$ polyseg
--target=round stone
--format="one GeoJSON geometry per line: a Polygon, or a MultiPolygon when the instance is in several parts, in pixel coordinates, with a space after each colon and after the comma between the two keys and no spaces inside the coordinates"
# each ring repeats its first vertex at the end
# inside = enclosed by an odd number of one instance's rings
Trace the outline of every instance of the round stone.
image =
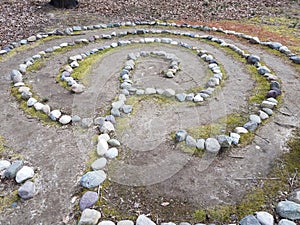
{"type": "Polygon", "coordinates": [[[103,133],[110,133],[115,131],[114,125],[109,121],[105,121],[101,127],[100,128],[100,132],[103,133]]]}
{"type": "Polygon", "coordinates": [[[113,159],[117,157],[118,155],[118,149],[114,147],[109,149],[108,149],[106,153],[105,152],[105,157],[107,157],[109,159],[113,159]]]}
{"type": "Polygon", "coordinates": [[[97,149],[97,153],[99,156],[103,156],[107,151],[109,148],[107,141],[104,139],[102,138],[98,140],[97,149]]]}
{"type": "Polygon", "coordinates": [[[101,221],[101,222],[97,224],[100,225],[115,225],[115,223],[111,221],[107,220],[103,220],[105,221],[101,221]]]}
{"type": "Polygon", "coordinates": [[[152,220],[143,214],[141,215],[139,215],[136,221],[136,225],[156,225],[152,220]]]}
{"type": "Polygon", "coordinates": [[[219,143],[222,148],[229,148],[231,146],[232,142],[232,138],[226,135],[219,135],[218,134],[217,139],[219,143]]]}
{"type": "Polygon", "coordinates": [[[250,115],[249,117],[250,121],[252,121],[258,124],[262,123],[261,122],[261,118],[257,115],[250,115]]]}
{"type": "Polygon", "coordinates": [[[189,135],[188,134],[186,138],[185,142],[186,140],[186,145],[190,147],[196,147],[197,142],[196,141],[194,138],[189,135]]]}
{"type": "Polygon", "coordinates": [[[218,153],[221,148],[221,147],[217,139],[213,138],[210,138],[206,139],[205,143],[205,147],[206,151],[207,151],[211,153],[218,153]]]}
{"type": "Polygon", "coordinates": [[[22,160],[18,160],[13,162],[12,163],[5,171],[4,176],[7,178],[14,178],[19,170],[21,169],[23,165],[23,161],[22,160]]]}
{"type": "Polygon", "coordinates": [[[260,57],[255,55],[249,55],[247,58],[247,62],[251,64],[255,64],[259,62],[260,61],[260,57]]]}
{"type": "Polygon", "coordinates": [[[21,183],[26,180],[32,178],[34,176],[34,172],[33,168],[27,166],[23,166],[16,174],[16,178],[15,179],[17,183],[21,183]]]}
{"type": "Polygon", "coordinates": [[[280,217],[289,219],[291,220],[295,220],[300,219],[300,204],[290,201],[280,201],[276,208],[277,213],[281,216],[280,217]]]}
{"type": "Polygon", "coordinates": [[[117,225],[134,225],[134,222],[130,220],[122,220],[118,222],[117,225]]]}
{"type": "Polygon", "coordinates": [[[72,121],[72,117],[68,115],[63,115],[59,120],[60,123],[64,125],[70,123],[72,121]]]}
{"type": "Polygon", "coordinates": [[[34,110],[41,111],[43,108],[44,106],[45,105],[39,102],[36,103],[32,106],[36,109],[34,110]]]}
{"type": "Polygon", "coordinates": [[[281,219],[278,224],[279,225],[296,225],[296,223],[292,221],[285,219],[281,219]]]}
{"type": "Polygon", "coordinates": [[[116,139],[110,139],[109,141],[108,139],[108,144],[113,147],[118,147],[122,144],[116,139]]]}
{"type": "Polygon", "coordinates": [[[230,135],[231,140],[232,138],[232,143],[236,145],[238,144],[240,139],[240,135],[237,133],[231,132],[230,135]]]}
{"type": "Polygon", "coordinates": [[[34,183],[30,181],[26,181],[18,190],[18,194],[21,198],[25,200],[29,199],[33,197],[35,193],[35,187],[34,183]]]}
{"type": "Polygon", "coordinates": [[[81,185],[86,188],[92,188],[97,187],[106,180],[106,174],[105,172],[101,170],[96,170],[98,171],[92,171],[87,173],[81,177],[80,182],[81,185]]]}
{"type": "Polygon", "coordinates": [[[102,157],[103,158],[100,158],[93,162],[91,166],[93,170],[99,170],[103,169],[106,165],[107,163],[107,159],[102,157]]]}
{"type": "Polygon", "coordinates": [[[8,168],[11,164],[9,161],[5,160],[0,160],[0,172],[8,168]]]}
{"type": "Polygon", "coordinates": [[[71,86],[71,89],[74,93],[78,94],[84,92],[85,86],[81,84],[75,83],[71,86]]]}
{"type": "Polygon", "coordinates": [[[204,150],[205,148],[205,139],[198,139],[196,143],[196,147],[197,149],[204,150]]]}
{"type": "Polygon", "coordinates": [[[186,95],[185,93],[178,93],[180,94],[176,94],[175,97],[179,102],[181,102],[185,101],[186,95]]]}
{"type": "Polygon", "coordinates": [[[50,112],[50,116],[51,120],[55,121],[61,116],[61,112],[58,110],[54,110],[50,112]]]}
{"type": "Polygon", "coordinates": [[[193,100],[195,102],[203,102],[204,100],[201,96],[200,94],[196,94],[193,100]]]}
{"type": "Polygon", "coordinates": [[[132,105],[123,105],[122,109],[125,114],[128,114],[132,112],[132,107],[133,109],[132,105]]]}
{"type": "Polygon", "coordinates": [[[239,134],[244,134],[248,133],[248,130],[246,128],[242,127],[236,127],[234,131],[239,134]]]}
{"type": "Polygon", "coordinates": [[[30,97],[27,102],[27,106],[30,107],[34,105],[34,104],[38,102],[35,98],[30,97]]]}
{"type": "Polygon", "coordinates": [[[268,101],[267,102],[266,100],[262,102],[261,105],[262,108],[267,108],[272,109],[278,104],[268,101]]]}
{"type": "Polygon", "coordinates": [[[101,217],[101,213],[99,211],[92,209],[85,209],[82,213],[80,220],[79,219],[78,225],[96,225],[101,217]]]}
{"type": "Polygon", "coordinates": [[[176,141],[180,142],[185,141],[185,140],[187,136],[187,132],[184,130],[180,130],[176,132],[175,137],[176,141]]]}
{"type": "Polygon", "coordinates": [[[146,96],[147,95],[156,94],[156,89],[154,88],[146,88],[145,91],[146,96]]]}
{"type": "Polygon", "coordinates": [[[263,111],[269,115],[270,116],[274,115],[273,114],[273,110],[268,108],[262,108],[262,112],[263,111]]]}
{"type": "Polygon", "coordinates": [[[42,110],[46,115],[50,115],[51,110],[49,104],[48,106],[47,104],[43,106],[42,110]]]}
{"type": "Polygon", "coordinates": [[[175,96],[176,93],[175,92],[173,89],[166,89],[163,93],[164,96],[169,97],[175,96]]]}
{"type": "Polygon", "coordinates": [[[274,225],[274,220],[273,216],[269,213],[268,212],[260,211],[261,212],[256,212],[256,217],[258,221],[259,221],[261,225],[274,225]]]}
{"type": "Polygon", "coordinates": [[[239,223],[241,225],[261,225],[258,220],[257,220],[255,216],[251,215],[249,215],[243,218],[242,219],[239,223]]]}
{"type": "Polygon", "coordinates": [[[269,118],[269,115],[265,112],[261,110],[259,112],[259,118],[260,116],[261,120],[265,120],[269,118]]]}
{"type": "Polygon", "coordinates": [[[253,132],[254,131],[257,129],[258,125],[257,123],[253,121],[250,121],[246,123],[246,125],[245,123],[243,127],[249,131],[253,132]]]}
{"type": "Polygon", "coordinates": [[[96,192],[90,191],[86,191],[88,192],[85,192],[83,196],[81,198],[79,202],[80,210],[82,211],[88,208],[91,208],[98,200],[98,193],[96,192]]]}

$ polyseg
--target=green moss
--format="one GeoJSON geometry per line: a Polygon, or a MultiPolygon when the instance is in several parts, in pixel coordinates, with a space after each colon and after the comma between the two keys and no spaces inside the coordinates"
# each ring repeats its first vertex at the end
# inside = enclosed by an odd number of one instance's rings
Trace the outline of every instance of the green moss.
{"type": "Polygon", "coordinates": [[[18,193],[18,191],[16,190],[12,192],[10,192],[7,194],[0,193],[0,212],[4,210],[6,208],[10,207],[12,204],[13,203],[19,200],[18,193]]]}
{"type": "Polygon", "coordinates": [[[2,155],[6,150],[6,148],[4,146],[4,139],[1,135],[0,138],[0,158],[2,155]]]}
{"type": "Polygon", "coordinates": [[[34,62],[33,64],[28,67],[27,68],[27,72],[37,71],[44,67],[45,65],[44,59],[40,58],[42,59],[39,59],[35,61],[34,62]]]}

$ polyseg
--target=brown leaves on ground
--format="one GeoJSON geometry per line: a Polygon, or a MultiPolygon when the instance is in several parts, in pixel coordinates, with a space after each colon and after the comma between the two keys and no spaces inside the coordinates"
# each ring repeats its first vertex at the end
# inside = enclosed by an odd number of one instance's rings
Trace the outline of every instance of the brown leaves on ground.
{"type": "Polygon", "coordinates": [[[230,20],[244,18],[249,18],[255,16],[274,16],[282,14],[293,4],[298,4],[294,1],[284,0],[264,0],[250,1],[228,0],[172,0],[174,1],[148,0],[79,0],[79,8],[65,10],[56,9],[49,5],[50,0],[4,0],[0,2],[0,9],[1,13],[0,18],[0,46],[3,46],[14,40],[18,40],[44,30],[50,27],[73,25],[77,24],[86,25],[90,18],[97,18],[115,21],[152,20],[156,19],[163,20],[203,21],[204,22],[216,20],[230,20]]]}

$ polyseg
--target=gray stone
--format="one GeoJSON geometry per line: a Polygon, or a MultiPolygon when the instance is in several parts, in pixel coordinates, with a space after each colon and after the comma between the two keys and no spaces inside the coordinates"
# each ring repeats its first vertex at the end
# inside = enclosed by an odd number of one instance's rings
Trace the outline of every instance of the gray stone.
{"type": "Polygon", "coordinates": [[[124,101],[122,100],[117,101],[112,103],[112,108],[120,109],[121,108],[124,106],[124,101]]]}
{"type": "Polygon", "coordinates": [[[139,215],[136,221],[136,225],[156,225],[154,222],[143,214],[141,215],[139,215]]]}
{"type": "Polygon", "coordinates": [[[263,108],[267,108],[272,109],[277,105],[276,103],[265,100],[261,103],[261,107],[263,108]]]}
{"type": "Polygon", "coordinates": [[[290,58],[292,59],[292,61],[297,64],[300,64],[300,57],[298,56],[294,56],[290,58]]]}
{"type": "Polygon", "coordinates": [[[175,97],[179,102],[181,102],[185,101],[186,97],[186,94],[184,93],[178,93],[180,94],[176,94],[175,97]]]}
{"type": "Polygon", "coordinates": [[[269,115],[265,112],[261,110],[259,110],[259,118],[260,116],[261,120],[265,120],[269,118],[269,115]]]}
{"type": "Polygon", "coordinates": [[[205,139],[198,139],[196,143],[196,145],[197,149],[204,150],[205,148],[205,139]]]}
{"type": "Polygon", "coordinates": [[[42,109],[42,112],[46,113],[45,114],[50,116],[50,114],[51,110],[49,105],[45,104],[42,109]]]}
{"type": "Polygon", "coordinates": [[[270,69],[265,66],[262,66],[257,69],[257,70],[259,74],[263,75],[267,73],[270,73],[271,72],[270,69]]]}
{"type": "Polygon", "coordinates": [[[85,86],[81,84],[76,83],[72,85],[71,88],[72,91],[77,94],[84,92],[85,86]]]}
{"type": "Polygon", "coordinates": [[[110,136],[106,133],[104,134],[100,134],[98,137],[98,142],[102,139],[106,140],[104,141],[109,141],[110,140],[110,136]]]}
{"type": "Polygon", "coordinates": [[[81,121],[81,117],[77,115],[74,115],[72,118],[72,123],[77,123],[81,121]]]}
{"type": "Polygon", "coordinates": [[[290,201],[300,204],[300,190],[299,188],[290,193],[287,199],[290,201]]]}
{"type": "Polygon", "coordinates": [[[186,140],[186,145],[190,147],[196,147],[196,143],[197,144],[195,139],[189,135],[188,134],[186,138],[185,142],[186,140]]]}
{"type": "Polygon", "coordinates": [[[98,140],[97,149],[97,154],[100,156],[102,156],[108,151],[109,147],[107,141],[104,139],[100,139],[98,140]]]}
{"type": "Polygon", "coordinates": [[[175,140],[179,142],[185,141],[188,134],[187,133],[185,130],[180,130],[176,132],[175,136],[175,140]]]}
{"type": "Polygon", "coordinates": [[[137,95],[144,95],[145,93],[145,91],[141,89],[138,89],[136,92],[137,95]]]}
{"type": "Polygon", "coordinates": [[[51,110],[49,117],[50,115],[51,120],[55,121],[61,116],[61,112],[58,110],[53,110],[52,112],[51,110]]]}
{"type": "Polygon", "coordinates": [[[122,109],[125,114],[128,114],[132,112],[132,107],[133,109],[132,105],[123,105],[122,109]]]}
{"type": "Polygon", "coordinates": [[[130,220],[122,220],[118,222],[117,225],[134,225],[134,222],[130,220]]]}
{"type": "MultiPolygon", "coordinates": [[[[116,121],[115,116],[111,115],[107,115],[105,118],[105,121],[108,121],[112,123],[112,124],[116,124],[116,121]]],[[[100,126],[102,126],[101,124],[100,126]]]]}
{"type": "Polygon", "coordinates": [[[91,118],[83,118],[81,121],[81,125],[83,128],[87,128],[91,127],[93,123],[93,119],[91,118]]]}
{"type": "Polygon", "coordinates": [[[99,211],[92,209],[85,209],[82,213],[80,220],[79,219],[78,225],[96,225],[99,220],[101,217],[101,213],[99,211]]]}
{"type": "Polygon", "coordinates": [[[269,108],[262,108],[262,110],[270,116],[274,115],[273,114],[273,110],[269,108]]]}
{"type": "Polygon", "coordinates": [[[41,111],[43,108],[44,106],[45,105],[39,102],[36,103],[32,106],[36,109],[34,110],[41,111]]]}
{"type": "Polygon", "coordinates": [[[35,187],[34,183],[30,181],[26,181],[18,190],[18,194],[21,198],[25,200],[29,199],[33,197],[35,193],[35,187]]]}
{"type": "Polygon", "coordinates": [[[247,62],[251,64],[254,64],[259,62],[260,61],[260,57],[255,55],[249,55],[247,58],[247,62]]]}
{"type": "Polygon", "coordinates": [[[261,118],[257,115],[252,114],[252,115],[249,116],[250,121],[252,121],[258,124],[262,123],[261,122],[261,118]]]}
{"type": "Polygon", "coordinates": [[[106,153],[105,152],[105,157],[107,157],[109,159],[113,159],[117,157],[118,155],[118,149],[114,147],[109,149],[108,149],[106,153]]]}
{"type": "Polygon", "coordinates": [[[14,178],[19,170],[21,169],[23,165],[23,161],[22,160],[18,160],[13,162],[12,163],[5,171],[4,176],[7,178],[14,178]]]}
{"type": "Polygon", "coordinates": [[[116,117],[120,117],[121,115],[120,110],[117,108],[112,108],[110,112],[112,113],[110,114],[116,117]]]}
{"type": "Polygon", "coordinates": [[[37,37],[35,36],[31,36],[27,38],[28,43],[29,42],[33,42],[37,40],[37,37]]]}
{"type": "Polygon", "coordinates": [[[23,166],[16,174],[16,175],[15,179],[17,183],[22,183],[22,182],[27,180],[33,177],[34,176],[34,172],[33,168],[27,166],[23,166]]]}
{"type": "Polygon", "coordinates": [[[257,129],[258,125],[257,123],[253,121],[250,121],[246,123],[246,125],[245,123],[243,127],[249,131],[253,132],[254,131],[257,129]]]}
{"type": "Polygon", "coordinates": [[[161,225],[177,225],[175,223],[171,222],[165,222],[163,223],[159,224],[161,225]]]}
{"type": "Polygon", "coordinates": [[[240,220],[239,224],[242,225],[261,225],[258,220],[257,220],[255,216],[251,215],[249,215],[245,217],[241,220],[240,220]]]}
{"type": "Polygon", "coordinates": [[[278,224],[279,225],[296,225],[296,223],[292,221],[285,219],[281,219],[278,224]]]}
{"type": "Polygon", "coordinates": [[[145,91],[146,96],[147,95],[156,94],[156,89],[154,88],[146,88],[145,91]]]}
{"type": "Polygon", "coordinates": [[[92,188],[97,187],[106,180],[106,176],[105,172],[101,170],[96,170],[98,171],[94,171],[88,172],[84,175],[81,177],[80,182],[81,185],[86,188],[92,188]]]}
{"type": "Polygon", "coordinates": [[[208,87],[212,87],[212,88],[219,85],[220,84],[220,80],[214,77],[213,77],[209,79],[206,85],[208,87]]]}
{"type": "Polygon", "coordinates": [[[175,96],[176,92],[172,89],[166,89],[163,93],[164,96],[169,97],[175,96]]]}
{"type": "Polygon", "coordinates": [[[273,216],[269,213],[268,212],[260,211],[261,212],[256,212],[256,217],[258,221],[259,221],[261,225],[274,225],[274,220],[273,216]]]}
{"type": "Polygon", "coordinates": [[[114,125],[109,121],[105,121],[104,123],[100,128],[100,132],[103,133],[110,133],[115,131],[114,125]]]}
{"type": "Polygon", "coordinates": [[[170,70],[168,70],[165,74],[166,77],[169,78],[174,78],[175,77],[174,73],[170,70]]]}
{"type": "Polygon", "coordinates": [[[23,76],[20,71],[16,70],[12,70],[10,76],[11,76],[11,80],[15,83],[22,82],[23,79],[22,78],[23,76]]]}
{"type": "Polygon", "coordinates": [[[9,161],[5,160],[0,160],[0,172],[8,168],[11,164],[9,161]]]}
{"type": "Polygon", "coordinates": [[[110,139],[109,141],[108,139],[108,144],[113,147],[118,147],[122,144],[116,139],[110,139]]]}
{"type": "Polygon", "coordinates": [[[97,125],[103,125],[103,124],[105,120],[105,118],[103,117],[98,117],[94,119],[94,124],[97,125]]]}
{"type": "Polygon", "coordinates": [[[218,134],[217,139],[219,143],[222,148],[229,148],[231,146],[232,142],[232,138],[226,135],[219,135],[218,134]]]}
{"type": "Polygon", "coordinates": [[[101,222],[97,224],[100,225],[115,225],[115,223],[111,221],[107,220],[103,220],[105,221],[101,221],[101,222]]]}
{"type": "Polygon", "coordinates": [[[67,115],[63,115],[59,120],[60,123],[64,125],[65,125],[71,122],[72,118],[71,116],[67,115]]]}
{"type": "Polygon", "coordinates": [[[277,213],[281,216],[279,217],[286,218],[292,220],[300,219],[300,204],[290,201],[280,201],[276,208],[277,213]]]}
{"type": "Polygon", "coordinates": [[[277,104],[278,104],[278,101],[274,98],[271,97],[267,99],[267,101],[277,104]]]}
{"type": "Polygon", "coordinates": [[[203,102],[204,101],[203,96],[202,98],[200,94],[196,94],[193,100],[195,102],[203,102]]]}
{"type": "Polygon", "coordinates": [[[88,192],[85,192],[83,196],[81,198],[79,202],[80,210],[82,211],[88,208],[91,208],[98,200],[98,193],[96,192],[90,191],[86,191],[88,192]]]}
{"type": "Polygon", "coordinates": [[[179,225],[192,225],[190,223],[186,222],[180,222],[179,225]]]}
{"type": "Polygon", "coordinates": [[[186,95],[186,100],[189,101],[193,101],[194,99],[194,95],[195,97],[194,93],[190,93],[186,95]]]}
{"type": "Polygon", "coordinates": [[[100,170],[104,168],[105,167],[107,163],[107,159],[102,157],[103,158],[100,158],[94,161],[91,166],[93,170],[100,170]]]}
{"type": "Polygon", "coordinates": [[[231,132],[230,135],[231,140],[232,138],[232,143],[236,145],[238,144],[240,139],[240,135],[237,133],[231,132]]]}
{"type": "Polygon", "coordinates": [[[210,138],[206,139],[205,143],[205,147],[206,151],[207,151],[211,153],[218,153],[221,148],[221,147],[217,139],[213,138],[210,138]]]}

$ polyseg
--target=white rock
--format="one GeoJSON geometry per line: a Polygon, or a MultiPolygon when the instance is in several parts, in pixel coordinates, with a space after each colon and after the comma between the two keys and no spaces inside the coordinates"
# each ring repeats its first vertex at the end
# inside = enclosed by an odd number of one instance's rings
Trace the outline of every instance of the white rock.
{"type": "Polygon", "coordinates": [[[73,68],[79,67],[79,63],[77,61],[74,61],[69,65],[73,68]]]}
{"type": "Polygon", "coordinates": [[[105,133],[110,133],[115,131],[114,125],[109,121],[105,121],[103,125],[101,126],[100,131],[100,132],[105,133]]]}
{"type": "Polygon", "coordinates": [[[236,127],[234,131],[239,134],[244,134],[248,133],[248,130],[246,128],[242,127],[236,127]]]}
{"type": "Polygon", "coordinates": [[[205,147],[206,151],[213,153],[218,153],[221,148],[221,147],[217,139],[213,138],[209,138],[207,139],[206,139],[205,143],[205,147]]]}
{"type": "Polygon", "coordinates": [[[240,135],[237,133],[232,133],[234,132],[230,133],[230,136],[232,139],[233,144],[237,145],[238,144],[240,139],[240,135]]]}
{"type": "Polygon", "coordinates": [[[261,110],[259,112],[259,117],[263,120],[264,120],[269,118],[269,115],[265,112],[261,110]]]}
{"type": "Polygon", "coordinates": [[[5,160],[0,160],[0,172],[8,168],[11,164],[9,161],[5,160]]]}
{"type": "Polygon", "coordinates": [[[143,214],[139,216],[138,217],[136,221],[136,225],[156,225],[154,222],[143,214]]]}
{"type": "Polygon", "coordinates": [[[106,134],[100,134],[98,137],[98,143],[100,139],[104,139],[106,141],[110,140],[110,138],[109,134],[105,133],[106,134]]]}
{"type": "Polygon", "coordinates": [[[17,172],[16,177],[15,179],[17,183],[20,183],[24,181],[33,177],[34,176],[34,172],[33,168],[26,166],[24,166],[17,172]]]}
{"type": "Polygon", "coordinates": [[[43,106],[42,110],[45,114],[49,115],[51,111],[50,106],[46,104],[46,105],[43,106]]]}
{"type": "Polygon", "coordinates": [[[30,88],[28,87],[23,86],[19,88],[18,91],[19,93],[28,92],[30,91],[30,88]]]}
{"type": "Polygon", "coordinates": [[[115,225],[115,223],[111,221],[107,220],[103,220],[105,221],[101,221],[101,222],[97,224],[100,225],[115,225]]]}
{"type": "Polygon", "coordinates": [[[61,118],[59,120],[60,123],[64,125],[70,123],[72,119],[72,117],[68,115],[65,115],[61,116],[61,118]]]}
{"type": "Polygon", "coordinates": [[[118,155],[118,149],[114,147],[109,149],[108,149],[106,153],[105,152],[105,157],[107,157],[109,159],[113,159],[117,157],[118,155]]]}
{"type": "Polygon", "coordinates": [[[51,120],[55,121],[61,116],[61,112],[58,110],[54,110],[50,112],[50,116],[51,120]]]}
{"type": "Polygon", "coordinates": [[[130,220],[122,220],[118,222],[117,225],[134,225],[134,222],[130,220]]]}
{"type": "Polygon", "coordinates": [[[107,151],[109,148],[109,146],[106,140],[105,139],[101,139],[98,141],[97,148],[97,153],[99,156],[103,156],[107,151]]]}
{"type": "Polygon", "coordinates": [[[78,224],[79,225],[96,225],[98,221],[101,217],[101,213],[99,211],[92,209],[85,209],[82,213],[80,220],[78,224]]]}
{"type": "Polygon", "coordinates": [[[266,100],[262,102],[261,105],[262,108],[266,108],[273,109],[277,104],[273,102],[267,101],[266,100]]]}
{"type": "Polygon", "coordinates": [[[195,102],[202,102],[205,100],[200,96],[202,95],[199,94],[195,95],[195,96],[193,100],[195,102]]]}
{"type": "Polygon", "coordinates": [[[35,110],[40,111],[43,109],[44,106],[45,105],[39,102],[38,102],[33,105],[35,109],[35,110]]]}
{"type": "Polygon", "coordinates": [[[34,105],[36,102],[37,104],[37,100],[36,99],[31,97],[32,98],[29,98],[27,102],[27,106],[30,107],[34,105]]]}
{"type": "Polygon", "coordinates": [[[250,121],[252,121],[258,124],[260,124],[262,122],[260,117],[257,115],[250,115],[249,117],[250,121]]]}
{"type": "Polygon", "coordinates": [[[274,225],[274,220],[273,216],[269,213],[268,212],[260,211],[261,212],[256,212],[256,216],[258,221],[259,221],[261,225],[274,225]]]}

